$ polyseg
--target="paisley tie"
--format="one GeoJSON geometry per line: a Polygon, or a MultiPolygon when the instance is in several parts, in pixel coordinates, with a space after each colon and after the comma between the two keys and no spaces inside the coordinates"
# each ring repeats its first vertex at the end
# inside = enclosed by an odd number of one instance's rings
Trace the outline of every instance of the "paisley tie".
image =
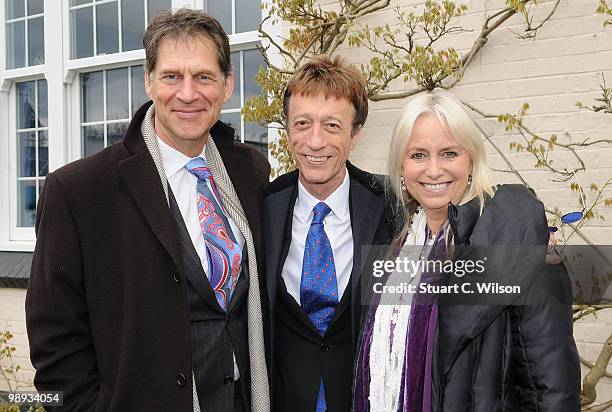
{"type": "Polygon", "coordinates": [[[198,157],[187,163],[186,169],[197,177],[196,201],[201,229],[204,236],[209,269],[208,278],[218,303],[226,311],[227,306],[239,276],[242,259],[242,251],[234,236],[221,203],[219,195],[212,175],[204,158],[198,157]]]}

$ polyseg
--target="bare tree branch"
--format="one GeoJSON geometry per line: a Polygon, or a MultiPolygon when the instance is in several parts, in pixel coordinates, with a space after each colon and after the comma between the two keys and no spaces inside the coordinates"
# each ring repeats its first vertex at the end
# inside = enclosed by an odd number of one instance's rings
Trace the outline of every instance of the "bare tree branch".
{"type": "Polygon", "coordinates": [[[528,27],[524,31],[529,33],[523,37],[521,38],[530,38],[534,37],[536,32],[548,21],[549,21],[555,12],[561,0],[557,0],[550,12],[536,27],[531,27],[531,21],[528,22],[528,27]]]}
{"type": "Polygon", "coordinates": [[[585,406],[595,402],[597,395],[596,386],[599,381],[606,373],[606,367],[612,356],[612,335],[610,335],[604,344],[601,352],[591,370],[585,377],[583,381],[583,386],[581,394],[581,405],[585,406]]]}
{"type": "Polygon", "coordinates": [[[585,307],[584,305],[575,305],[573,309],[574,314],[573,317],[573,323],[580,319],[591,314],[596,316],[596,312],[609,308],[612,308],[612,305],[590,305],[585,307]]]}
{"type": "MultiPolygon", "coordinates": [[[[594,366],[595,365],[582,357],[579,357],[581,363],[590,368],[591,370],[594,366]]],[[[604,376],[610,378],[612,378],[612,373],[606,371],[604,376]]]]}
{"type": "Polygon", "coordinates": [[[272,45],[283,55],[287,57],[295,63],[295,59],[292,54],[288,52],[280,45],[275,41],[273,37],[264,30],[263,29],[263,25],[271,16],[266,16],[261,22],[258,30],[259,32],[259,37],[262,38],[267,39],[270,43],[272,45]]]}
{"type": "Polygon", "coordinates": [[[592,406],[587,408],[581,409],[581,411],[588,412],[603,412],[609,410],[610,407],[612,407],[612,400],[610,400],[600,405],[592,406]]]}
{"type": "Polygon", "coordinates": [[[392,92],[378,93],[372,96],[370,96],[370,100],[375,101],[379,101],[405,98],[419,93],[428,89],[424,87],[419,87],[405,91],[397,92],[392,92]]]}

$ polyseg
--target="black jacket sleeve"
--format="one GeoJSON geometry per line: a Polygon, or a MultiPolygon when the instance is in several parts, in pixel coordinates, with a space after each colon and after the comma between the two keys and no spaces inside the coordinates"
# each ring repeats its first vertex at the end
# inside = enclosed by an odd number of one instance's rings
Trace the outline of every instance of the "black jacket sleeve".
{"type": "Polygon", "coordinates": [[[533,406],[539,411],[563,411],[571,412],[580,410],[580,369],[578,353],[573,336],[573,322],[571,304],[567,299],[560,299],[546,284],[545,277],[552,276],[547,281],[565,289],[571,286],[568,281],[568,276],[563,264],[553,267],[544,263],[544,253],[548,240],[548,230],[543,204],[523,187],[516,185],[506,185],[496,196],[501,195],[496,201],[500,208],[508,209],[512,205],[519,210],[520,219],[509,220],[514,225],[504,225],[503,231],[513,232],[501,236],[507,244],[512,244],[508,239],[521,239],[523,245],[532,245],[540,251],[537,261],[529,263],[529,259],[519,259],[520,263],[517,267],[523,267],[534,279],[524,305],[513,306],[510,310],[513,350],[517,364],[522,403],[533,406]]]}
{"type": "Polygon", "coordinates": [[[25,304],[27,329],[32,363],[36,369],[34,384],[39,391],[63,391],[63,410],[93,410],[99,391],[99,374],[89,324],[79,239],[74,219],[57,177],[52,172],[47,177],[38,205],[36,224],[37,242],[35,248],[25,304]]]}

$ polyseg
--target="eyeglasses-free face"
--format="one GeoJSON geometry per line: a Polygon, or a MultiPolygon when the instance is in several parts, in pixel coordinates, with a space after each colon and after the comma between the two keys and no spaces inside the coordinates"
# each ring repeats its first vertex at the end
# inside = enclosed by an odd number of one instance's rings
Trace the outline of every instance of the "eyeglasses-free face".
{"type": "Polygon", "coordinates": [[[418,117],[413,125],[402,163],[402,174],[407,192],[426,210],[445,213],[449,203],[458,204],[466,191],[471,168],[471,157],[467,150],[459,145],[448,129],[442,126],[435,114],[425,113],[418,117]]]}
{"type": "Polygon", "coordinates": [[[155,69],[150,73],[145,73],[145,87],[148,95],[155,103],[155,129],[160,138],[167,144],[190,157],[198,156],[202,151],[210,130],[219,118],[222,104],[230,99],[233,89],[233,75],[224,76],[218,63],[216,50],[212,41],[204,37],[189,39],[168,39],[161,42],[155,69]]]}

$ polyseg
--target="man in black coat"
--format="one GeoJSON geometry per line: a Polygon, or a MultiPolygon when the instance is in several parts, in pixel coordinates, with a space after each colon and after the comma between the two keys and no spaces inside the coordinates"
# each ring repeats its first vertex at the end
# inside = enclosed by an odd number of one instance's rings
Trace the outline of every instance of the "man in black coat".
{"type": "Polygon", "coordinates": [[[218,121],[221,105],[231,97],[233,83],[228,39],[218,22],[203,12],[183,9],[158,15],[147,29],[143,41],[146,53],[145,87],[154,104],[147,103],[135,113],[123,140],[94,155],[72,163],[48,175],[38,207],[37,238],[26,302],[27,325],[32,362],[36,369],[35,384],[39,391],[63,391],[64,409],[81,411],[154,410],[177,411],[270,411],[267,370],[265,363],[258,273],[263,273],[260,229],[262,190],[268,181],[269,163],[256,149],[234,141],[234,130],[218,121]],[[215,230],[211,231],[207,217],[211,215],[215,230]],[[217,240],[221,245],[213,258],[217,240]]]}
{"type": "Polygon", "coordinates": [[[358,169],[347,161],[350,152],[358,142],[360,131],[367,117],[368,105],[364,82],[359,72],[341,59],[318,56],[294,73],[285,91],[284,106],[288,139],[298,170],[279,177],[267,188],[264,204],[264,224],[266,256],[266,276],[271,324],[267,339],[273,398],[273,410],[278,411],[346,411],[350,410],[353,361],[358,335],[362,306],[360,289],[362,268],[368,269],[362,247],[389,242],[389,228],[386,217],[383,183],[379,177],[358,169]]]}

